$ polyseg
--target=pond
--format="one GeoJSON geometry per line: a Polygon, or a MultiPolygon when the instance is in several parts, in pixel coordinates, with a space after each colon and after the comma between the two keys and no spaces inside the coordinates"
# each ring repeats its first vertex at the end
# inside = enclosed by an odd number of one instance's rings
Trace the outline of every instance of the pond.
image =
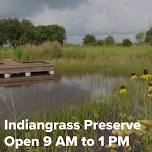
{"type": "Polygon", "coordinates": [[[12,119],[14,113],[18,117],[20,117],[33,111],[40,110],[45,110],[45,111],[64,106],[76,105],[81,103],[84,102],[89,102],[99,97],[104,96],[102,97],[112,94],[114,90],[115,89],[123,83],[124,79],[123,77],[119,77],[105,76],[98,74],[94,74],[96,75],[88,75],[68,77],[64,76],[59,79],[60,80],[54,81],[56,80],[51,80],[48,82],[43,83],[43,82],[35,84],[21,85],[3,87],[2,85],[0,88],[0,118],[1,120],[8,119],[12,119]]]}

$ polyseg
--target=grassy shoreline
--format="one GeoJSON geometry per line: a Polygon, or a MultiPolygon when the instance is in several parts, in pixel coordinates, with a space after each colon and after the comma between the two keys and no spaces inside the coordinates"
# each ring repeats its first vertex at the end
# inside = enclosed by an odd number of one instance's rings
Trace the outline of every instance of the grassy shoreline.
{"type": "MultiPolygon", "coordinates": [[[[22,61],[47,60],[54,62],[57,74],[64,74],[69,75],[75,73],[100,73],[108,75],[122,75],[127,76],[134,72],[140,75],[143,73],[143,69],[146,68],[152,73],[152,46],[134,46],[126,48],[118,46],[108,47],[75,46],[62,46],[62,47],[57,44],[51,44],[47,43],[40,46],[26,46],[21,48],[11,49],[0,49],[0,59],[11,58],[18,59],[22,61]]],[[[27,116],[31,121],[53,121],[66,122],[70,121],[72,122],[77,121],[81,123],[86,119],[90,119],[94,121],[102,121],[106,122],[109,121],[113,122],[117,121],[119,122],[126,121],[128,122],[142,120],[152,120],[152,98],[147,98],[147,90],[148,82],[144,82],[140,80],[132,81],[128,81],[126,82],[128,91],[127,94],[123,95],[118,94],[115,89],[114,95],[104,98],[100,98],[92,102],[86,103],[79,106],[73,106],[69,108],[62,108],[58,110],[51,112],[43,112],[38,113],[34,112],[31,115],[27,116]]],[[[130,147],[131,149],[122,148],[129,152],[133,151],[144,152],[151,152],[152,146],[152,128],[143,123],[144,129],[140,133],[132,132],[132,130],[129,134],[132,142],[130,147]]],[[[69,135],[71,136],[76,135],[80,138],[82,136],[90,137],[94,137],[95,139],[99,136],[99,132],[93,131],[91,129],[85,132],[82,128],[79,132],[71,131],[60,131],[58,130],[49,134],[42,131],[33,131],[35,132],[23,131],[24,132],[17,131],[16,136],[20,138],[32,138],[37,137],[41,139],[46,135],[52,136],[55,140],[57,136],[62,135],[64,136],[69,135]]],[[[69,148],[52,146],[48,148],[42,146],[38,148],[33,149],[32,147],[23,147],[18,151],[26,152],[30,152],[51,151],[55,152],[62,151],[70,152],[83,151],[88,152],[93,151],[108,150],[105,146],[102,150],[99,146],[97,142],[94,147],[71,147],[69,148]]],[[[0,140],[0,144],[1,146],[0,151],[11,152],[17,151],[12,146],[12,148],[4,146],[3,140],[6,135],[10,135],[14,136],[15,134],[14,132],[6,132],[1,129],[0,132],[1,135],[0,140]]],[[[110,151],[114,150],[118,150],[118,146],[116,149],[111,148],[110,151]]],[[[105,134],[105,132],[100,132],[101,134],[105,134]]],[[[113,134],[112,132],[108,132],[108,134],[113,134]]]]}
{"type": "MultiPolygon", "coordinates": [[[[146,96],[147,92],[147,82],[139,81],[128,81],[127,86],[128,90],[127,94],[119,94],[115,91],[112,95],[105,98],[99,98],[99,99],[89,103],[87,102],[77,106],[66,107],[62,107],[54,111],[42,112],[34,112],[27,116],[29,119],[29,121],[40,122],[78,122],[82,123],[85,120],[89,119],[95,122],[135,122],[142,119],[144,123],[146,119],[147,120],[152,120],[152,98],[149,98],[146,96]]],[[[69,135],[70,136],[78,136],[79,138],[85,136],[88,138],[95,138],[96,141],[100,134],[105,136],[112,135],[116,135],[112,132],[96,131],[92,131],[92,129],[85,131],[83,128],[78,131],[63,131],[57,130],[50,133],[46,133],[45,131],[17,131],[16,136],[20,138],[37,138],[41,139],[45,136],[50,136],[56,139],[60,135],[65,136],[69,135]]],[[[127,129],[125,135],[129,135],[131,139],[131,147],[130,145],[131,151],[145,152],[149,152],[152,148],[152,139],[151,135],[152,131],[152,121],[148,121],[149,125],[142,123],[144,128],[140,132],[128,131],[127,129]]],[[[32,151],[39,152],[43,150],[48,151],[59,152],[57,151],[76,152],[81,148],[81,151],[85,151],[87,152],[101,150],[99,149],[105,150],[109,149],[105,147],[101,148],[97,143],[92,147],[67,147],[65,150],[65,147],[57,147],[53,146],[45,148],[42,146],[36,148],[28,147],[29,148],[23,147],[20,150],[24,152],[30,152],[32,151]]],[[[9,135],[15,136],[15,132],[6,132],[1,130],[0,146],[2,144],[6,152],[15,152],[14,148],[6,148],[3,143],[4,136],[9,135]]],[[[110,148],[111,151],[121,149],[117,147],[116,149],[110,148]]],[[[125,149],[129,152],[128,148],[123,148],[125,149]]]]}
{"type": "Polygon", "coordinates": [[[109,75],[128,75],[133,72],[140,74],[142,73],[144,68],[146,68],[152,70],[151,66],[152,62],[152,46],[144,45],[138,45],[140,46],[135,45],[131,47],[127,47],[115,46],[111,47],[83,46],[60,46],[59,44],[55,43],[46,43],[41,46],[37,46],[29,45],[19,48],[13,49],[0,49],[0,57],[1,59],[6,58],[11,58],[18,59],[23,61],[46,60],[52,61],[55,65],[56,71],[58,73],[64,74],[69,73],[101,73],[109,75]]]}

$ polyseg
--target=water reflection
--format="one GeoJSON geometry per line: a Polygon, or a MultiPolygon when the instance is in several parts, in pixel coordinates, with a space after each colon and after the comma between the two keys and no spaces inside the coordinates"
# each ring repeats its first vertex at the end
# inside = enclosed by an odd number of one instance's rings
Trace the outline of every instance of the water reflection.
{"type": "Polygon", "coordinates": [[[86,75],[80,77],[76,76],[71,78],[66,77],[62,77],[60,81],[52,81],[45,83],[34,84],[9,87],[0,87],[0,118],[3,119],[9,119],[13,117],[11,114],[16,113],[17,117],[38,109],[45,110],[50,110],[57,107],[62,106],[66,106],[76,104],[78,104],[84,101],[91,101],[87,99],[93,99],[100,96],[105,96],[111,94],[113,90],[116,85],[120,85],[124,80],[124,78],[120,77],[114,77],[98,75],[86,75]]]}

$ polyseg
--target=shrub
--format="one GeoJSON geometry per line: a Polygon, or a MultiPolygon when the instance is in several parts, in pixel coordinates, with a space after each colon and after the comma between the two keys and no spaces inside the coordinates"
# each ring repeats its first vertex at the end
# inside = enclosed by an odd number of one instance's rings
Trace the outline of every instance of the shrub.
{"type": "Polygon", "coordinates": [[[106,37],[104,41],[105,43],[105,45],[110,46],[114,45],[115,43],[115,41],[113,37],[111,36],[107,36],[109,37],[106,37]]]}
{"type": "Polygon", "coordinates": [[[97,40],[96,45],[99,46],[103,46],[104,45],[104,41],[102,40],[97,40]]]}
{"type": "Polygon", "coordinates": [[[131,40],[127,39],[124,39],[122,43],[123,46],[126,47],[130,47],[132,44],[131,40]]]}
{"type": "Polygon", "coordinates": [[[83,44],[88,45],[94,45],[96,43],[96,39],[94,35],[89,34],[85,36],[83,40],[83,44]]]}

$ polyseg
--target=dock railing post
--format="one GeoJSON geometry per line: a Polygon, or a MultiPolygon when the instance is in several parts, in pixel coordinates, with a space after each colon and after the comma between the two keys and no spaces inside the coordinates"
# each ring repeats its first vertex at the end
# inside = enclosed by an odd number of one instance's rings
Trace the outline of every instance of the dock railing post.
{"type": "Polygon", "coordinates": [[[11,74],[7,74],[9,73],[5,74],[4,73],[4,78],[8,79],[9,78],[11,77],[11,74]]]}
{"type": "Polygon", "coordinates": [[[31,73],[30,72],[26,72],[25,75],[26,77],[30,77],[31,75],[31,73]]]}
{"type": "Polygon", "coordinates": [[[54,75],[55,73],[55,71],[51,70],[53,71],[49,71],[49,73],[50,75],[54,75]]]}

